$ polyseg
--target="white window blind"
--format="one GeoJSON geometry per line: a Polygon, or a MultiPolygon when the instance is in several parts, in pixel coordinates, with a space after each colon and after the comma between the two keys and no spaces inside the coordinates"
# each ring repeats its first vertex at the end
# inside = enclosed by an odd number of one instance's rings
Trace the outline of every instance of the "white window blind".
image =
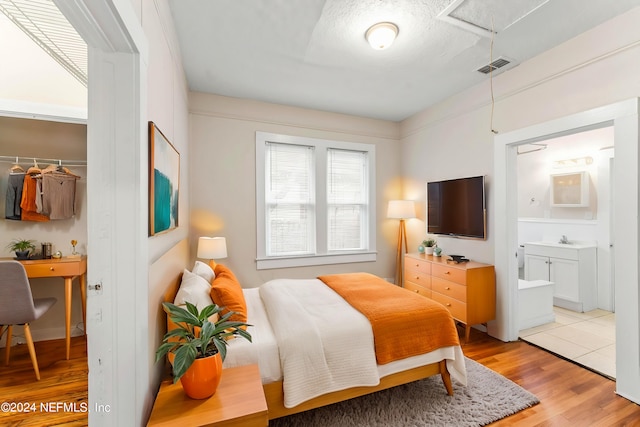
{"type": "Polygon", "coordinates": [[[327,193],[328,251],[347,250],[363,250],[367,247],[366,232],[368,207],[367,170],[367,152],[350,151],[330,148],[328,152],[327,167],[327,193]]]}
{"type": "Polygon", "coordinates": [[[266,194],[267,256],[302,255],[315,253],[315,213],[313,147],[268,142],[266,146],[266,177],[267,183],[266,194]]]}
{"type": "Polygon", "coordinates": [[[375,145],[256,132],[256,195],[257,269],[372,261],[376,260],[375,243],[376,239],[375,214],[375,145]]]}

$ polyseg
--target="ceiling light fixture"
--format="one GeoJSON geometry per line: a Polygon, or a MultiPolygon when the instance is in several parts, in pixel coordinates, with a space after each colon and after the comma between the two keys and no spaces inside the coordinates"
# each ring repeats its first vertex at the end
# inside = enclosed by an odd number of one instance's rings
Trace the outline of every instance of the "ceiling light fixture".
{"type": "Polygon", "coordinates": [[[365,37],[373,49],[378,50],[382,50],[388,48],[393,42],[397,36],[399,31],[398,26],[390,22],[383,22],[372,25],[365,33],[365,37]]]}

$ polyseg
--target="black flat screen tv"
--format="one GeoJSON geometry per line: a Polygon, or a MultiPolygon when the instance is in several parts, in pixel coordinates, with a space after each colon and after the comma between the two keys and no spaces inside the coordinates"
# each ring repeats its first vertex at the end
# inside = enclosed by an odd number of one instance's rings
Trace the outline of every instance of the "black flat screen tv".
{"type": "Polygon", "coordinates": [[[437,181],[427,183],[427,233],[431,234],[480,239],[486,239],[485,176],[471,177],[437,181]]]}

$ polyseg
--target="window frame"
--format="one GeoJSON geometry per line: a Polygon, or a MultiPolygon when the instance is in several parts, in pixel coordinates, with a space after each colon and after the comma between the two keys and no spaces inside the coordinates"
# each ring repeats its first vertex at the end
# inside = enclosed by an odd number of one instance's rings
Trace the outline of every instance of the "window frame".
{"type": "Polygon", "coordinates": [[[376,222],[375,167],[376,163],[375,154],[375,144],[370,144],[330,140],[307,137],[286,135],[264,132],[256,132],[256,234],[257,252],[256,261],[258,270],[280,268],[361,262],[371,262],[376,261],[376,222]],[[315,225],[316,253],[312,255],[278,256],[267,256],[265,184],[266,180],[266,146],[267,142],[311,146],[315,148],[315,200],[316,210],[315,215],[316,221],[315,225]],[[327,153],[329,148],[344,150],[367,152],[368,204],[368,223],[366,227],[368,247],[362,250],[328,251],[327,184],[327,153]]]}

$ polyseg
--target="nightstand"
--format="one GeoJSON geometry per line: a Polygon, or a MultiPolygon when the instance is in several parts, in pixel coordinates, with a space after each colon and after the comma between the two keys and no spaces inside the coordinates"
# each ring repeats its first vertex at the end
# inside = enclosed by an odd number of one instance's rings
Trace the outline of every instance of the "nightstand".
{"type": "Polygon", "coordinates": [[[268,425],[268,416],[266,400],[264,394],[258,364],[236,367],[223,370],[221,381],[215,394],[207,399],[197,400],[187,397],[178,381],[175,385],[169,380],[162,383],[159,391],[147,426],[174,426],[189,427],[212,426],[264,427],[268,425]]]}

